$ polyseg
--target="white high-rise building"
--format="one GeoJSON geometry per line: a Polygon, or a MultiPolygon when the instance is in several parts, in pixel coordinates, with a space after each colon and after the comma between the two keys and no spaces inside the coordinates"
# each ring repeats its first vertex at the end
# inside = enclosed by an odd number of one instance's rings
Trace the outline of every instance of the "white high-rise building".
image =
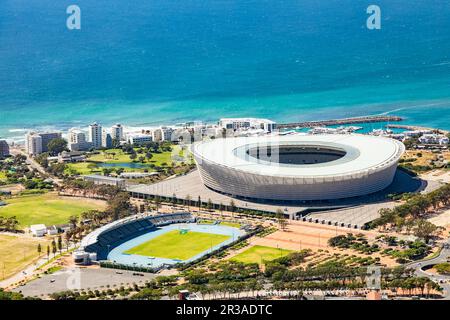
{"type": "Polygon", "coordinates": [[[73,128],[69,130],[69,132],[68,139],[70,144],[75,144],[82,143],[86,142],[86,137],[85,133],[81,130],[74,128],[73,128]]]}
{"type": "Polygon", "coordinates": [[[86,139],[86,134],[82,130],[74,128],[73,128],[69,130],[68,139],[68,146],[71,151],[85,151],[89,150],[92,146],[92,143],[88,142],[86,139]]]}
{"type": "Polygon", "coordinates": [[[31,155],[37,155],[48,151],[48,145],[51,140],[61,138],[62,136],[60,132],[47,132],[41,133],[31,132],[25,135],[25,145],[27,153],[31,155]]]}
{"type": "Polygon", "coordinates": [[[93,148],[98,149],[102,147],[102,126],[96,122],[90,125],[89,126],[89,142],[91,142],[93,148]]]}
{"type": "Polygon", "coordinates": [[[35,133],[31,133],[26,135],[25,144],[26,152],[30,155],[34,155],[32,156],[38,155],[42,153],[42,137],[39,135],[35,133]]]}
{"type": "Polygon", "coordinates": [[[157,142],[162,141],[171,141],[173,129],[169,127],[167,127],[163,126],[159,128],[154,130],[153,133],[153,141],[157,142]]]}
{"type": "Polygon", "coordinates": [[[124,139],[123,128],[124,127],[120,124],[116,124],[111,127],[111,135],[112,139],[114,139],[118,141],[120,141],[124,139]]]}
{"type": "Polygon", "coordinates": [[[110,133],[103,131],[102,136],[102,147],[107,148],[112,148],[113,144],[113,139],[110,133]]]}

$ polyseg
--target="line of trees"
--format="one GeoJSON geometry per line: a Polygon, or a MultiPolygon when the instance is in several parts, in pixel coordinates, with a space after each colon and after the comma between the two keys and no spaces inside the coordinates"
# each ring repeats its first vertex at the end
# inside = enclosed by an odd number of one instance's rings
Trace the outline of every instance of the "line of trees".
{"type": "Polygon", "coordinates": [[[17,229],[19,225],[19,222],[16,217],[17,216],[7,217],[0,216],[0,231],[17,232],[17,229]]]}
{"type": "Polygon", "coordinates": [[[427,194],[409,194],[404,196],[404,203],[392,209],[384,208],[379,211],[380,217],[367,224],[369,228],[373,228],[380,227],[386,229],[392,228],[399,232],[404,231],[408,233],[413,232],[418,237],[425,240],[427,242],[439,233],[440,228],[425,220],[428,215],[443,207],[447,207],[450,203],[450,185],[447,184],[427,194]]]}

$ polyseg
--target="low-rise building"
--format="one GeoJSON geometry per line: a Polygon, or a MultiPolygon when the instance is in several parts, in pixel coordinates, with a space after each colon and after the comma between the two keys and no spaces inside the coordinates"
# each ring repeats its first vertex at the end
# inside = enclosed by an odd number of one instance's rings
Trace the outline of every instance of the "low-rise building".
{"type": "Polygon", "coordinates": [[[58,162],[63,163],[82,162],[86,160],[86,157],[83,152],[77,151],[70,151],[72,152],[62,151],[58,156],[58,162]]]}
{"type": "Polygon", "coordinates": [[[446,145],[450,144],[449,143],[449,139],[447,136],[440,134],[425,134],[418,138],[420,143],[427,144],[446,145]]]}
{"type": "Polygon", "coordinates": [[[156,176],[160,174],[157,172],[152,172],[148,173],[144,172],[122,172],[120,175],[121,178],[128,179],[134,179],[143,178],[151,176],[156,176]]]}
{"type": "Polygon", "coordinates": [[[136,146],[145,144],[153,141],[153,139],[152,135],[144,134],[129,134],[131,135],[127,135],[127,142],[132,145],[136,145],[136,146]]]}
{"type": "Polygon", "coordinates": [[[47,234],[50,235],[57,235],[59,233],[57,228],[55,227],[57,226],[51,226],[47,228],[47,234]]]}
{"type": "Polygon", "coordinates": [[[30,231],[33,236],[40,237],[45,236],[47,233],[47,227],[43,224],[37,224],[35,225],[31,225],[30,227],[30,231]]]}
{"type": "Polygon", "coordinates": [[[122,189],[126,187],[126,183],[124,179],[111,177],[107,176],[97,175],[87,175],[82,177],[87,181],[91,181],[95,184],[100,185],[110,185],[115,186],[122,189]]]}
{"type": "Polygon", "coordinates": [[[276,123],[273,121],[268,119],[252,118],[223,118],[219,120],[219,126],[225,129],[230,130],[238,130],[257,129],[261,129],[267,132],[271,132],[275,131],[276,127],[276,123]]]}

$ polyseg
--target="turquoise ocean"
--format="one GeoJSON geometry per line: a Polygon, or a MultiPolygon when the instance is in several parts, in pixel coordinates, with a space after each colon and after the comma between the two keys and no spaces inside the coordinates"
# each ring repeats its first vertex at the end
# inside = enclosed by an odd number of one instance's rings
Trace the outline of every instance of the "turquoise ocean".
{"type": "Polygon", "coordinates": [[[0,138],[20,139],[28,129],[65,129],[98,121],[106,125],[118,122],[137,127],[193,121],[215,122],[220,117],[244,116],[265,117],[282,122],[382,114],[400,115],[407,119],[406,123],[450,129],[450,2],[446,0],[322,0],[130,0],[1,0],[0,8],[0,138]],[[382,17],[381,30],[367,30],[366,25],[366,8],[372,4],[380,5],[382,17]],[[81,9],[81,30],[66,29],[66,7],[76,3],[81,9]]]}

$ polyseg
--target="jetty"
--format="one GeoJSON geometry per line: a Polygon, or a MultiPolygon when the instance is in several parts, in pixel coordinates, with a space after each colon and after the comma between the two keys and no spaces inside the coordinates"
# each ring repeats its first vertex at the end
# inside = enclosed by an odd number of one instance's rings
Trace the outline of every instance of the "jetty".
{"type": "Polygon", "coordinates": [[[427,127],[411,125],[404,125],[394,124],[390,124],[385,126],[388,128],[393,128],[409,130],[416,131],[421,131],[419,130],[426,131],[436,131],[439,133],[444,134],[448,134],[449,132],[449,131],[441,129],[427,127]]]}
{"type": "Polygon", "coordinates": [[[403,118],[398,116],[365,116],[363,117],[358,117],[338,119],[325,120],[290,123],[278,124],[277,128],[281,129],[290,128],[308,128],[330,126],[336,125],[353,124],[365,123],[388,122],[398,122],[403,120],[403,118]]]}

